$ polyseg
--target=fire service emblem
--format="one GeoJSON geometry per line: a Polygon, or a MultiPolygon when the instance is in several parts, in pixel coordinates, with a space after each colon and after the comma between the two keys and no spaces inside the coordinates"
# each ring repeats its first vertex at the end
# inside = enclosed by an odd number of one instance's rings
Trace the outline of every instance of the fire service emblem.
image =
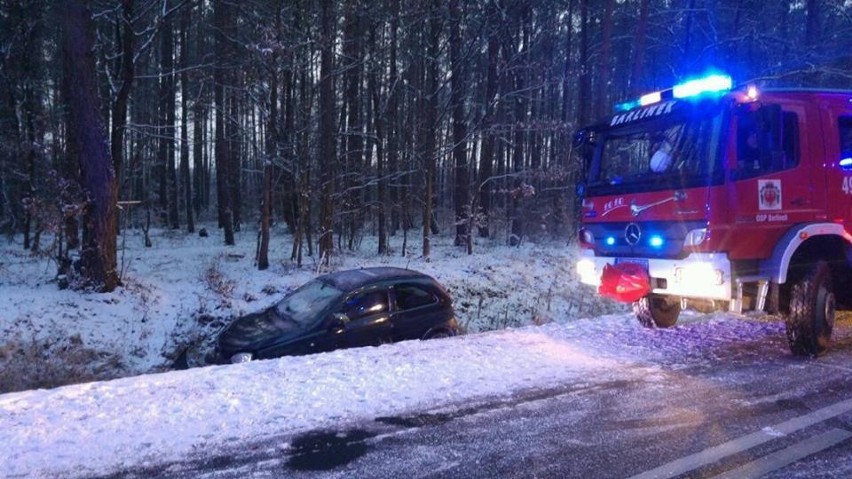
{"type": "Polygon", "coordinates": [[[782,190],[780,180],[758,180],[758,201],[760,210],[780,210],[782,206],[782,190]]]}

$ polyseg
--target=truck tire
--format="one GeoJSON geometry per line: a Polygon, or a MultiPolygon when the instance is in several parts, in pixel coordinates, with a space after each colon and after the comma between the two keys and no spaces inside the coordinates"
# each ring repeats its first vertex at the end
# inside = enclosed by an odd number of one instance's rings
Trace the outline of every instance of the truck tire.
{"type": "Polygon", "coordinates": [[[674,326],[681,310],[680,299],[677,297],[650,294],[633,303],[633,310],[640,324],[645,327],[650,328],[654,327],[665,328],[674,326]]]}
{"type": "Polygon", "coordinates": [[[831,270],[825,261],[819,261],[812,267],[810,271],[792,285],[790,292],[789,311],[785,321],[786,333],[791,351],[797,355],[807,355],[816,356],[824,353],[828,348],[835,320],[835,296],[832,290],[831,270]]]}

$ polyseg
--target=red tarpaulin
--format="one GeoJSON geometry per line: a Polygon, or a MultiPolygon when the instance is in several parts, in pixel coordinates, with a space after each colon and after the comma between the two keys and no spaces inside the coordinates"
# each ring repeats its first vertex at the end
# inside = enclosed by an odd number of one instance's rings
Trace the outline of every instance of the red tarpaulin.
{"type": "Polygon", "coordinates": [[[601,278],[601,283],[598,290],[599,294],[622,302],[635,302],[649,293],[651,289],[650,284],[650,278],[644,266],[636,263],[625,262],[613,265],[609,264],[605,264],[601,278]]]}

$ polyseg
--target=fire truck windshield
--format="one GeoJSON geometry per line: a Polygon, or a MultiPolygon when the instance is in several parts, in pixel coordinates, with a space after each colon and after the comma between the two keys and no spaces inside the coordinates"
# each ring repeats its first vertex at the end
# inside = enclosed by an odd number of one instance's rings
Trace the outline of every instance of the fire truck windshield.
{"type": "Polygon", "coordinates": [[[718,150],[721,116],[715,108],[715,113],[689,108],[671,114],[641,121],[618,123],[618,115],[610,122],[617,125],[595,129],[593,148],[588,151],[592,156],[587,178],[588,194],[615,194],[625,192],[647,191],[705,185],[712,181],[716,172],[720,171],[718,150]]]}

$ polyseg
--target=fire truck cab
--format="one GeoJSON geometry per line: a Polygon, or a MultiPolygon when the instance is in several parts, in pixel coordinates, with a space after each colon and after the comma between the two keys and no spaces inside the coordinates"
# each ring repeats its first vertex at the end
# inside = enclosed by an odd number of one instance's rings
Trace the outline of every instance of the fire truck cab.
{"type": "Polygon", "coordinates": [[[691,306],[703,309],[726,308],[737,313],[747,309],[781,314],[785,318],[787,337],[794,354],[818,355],[826,351],[834,325],[835,309],[852,306],[852,91],[734,88],[729,76],[713,74],[642,96],[639,100],[620,105],[616,113],[575,133],[574,146],[582,161],[584,177],[576,189],[582,198],[581,257],[577,265],[581,281],[616,299],[632,303],[637,317],[644,326],[668,327],[674,325],[682,308],[691,306]]]}

